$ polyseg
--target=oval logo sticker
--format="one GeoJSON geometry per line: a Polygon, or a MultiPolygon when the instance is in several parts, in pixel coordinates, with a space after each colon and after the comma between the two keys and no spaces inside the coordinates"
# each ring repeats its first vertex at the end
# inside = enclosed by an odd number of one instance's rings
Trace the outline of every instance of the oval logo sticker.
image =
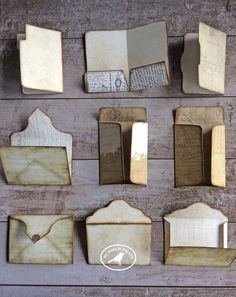
{"type": "Polygon", "coordinates": [[[122,271],[126,270],[130,268],[135,264],[136,260],[136,254],[134,250],[128,246],[127,245],[119,244],[115,244],[107,247],[101,252],[100,256],[100,260],[102,264],[102,265],[108,269],[115,271],[122,271]]]}

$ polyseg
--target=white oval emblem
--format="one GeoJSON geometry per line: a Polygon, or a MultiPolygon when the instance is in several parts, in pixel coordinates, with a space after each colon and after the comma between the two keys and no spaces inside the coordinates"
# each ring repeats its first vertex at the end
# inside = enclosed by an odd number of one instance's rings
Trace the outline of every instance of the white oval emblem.
{"type": "Polygon", "coordinates": [[[119,244],[115,244],[109,246],[104,249],[103,250],[100,255],[100,260],[103,266],[107,268],[108,269],[115,271],[122,271],[126,270],[130,268],[135,264],[136,260],[136,254],[134,250],[128,246],[127,245],[119,244]]]}

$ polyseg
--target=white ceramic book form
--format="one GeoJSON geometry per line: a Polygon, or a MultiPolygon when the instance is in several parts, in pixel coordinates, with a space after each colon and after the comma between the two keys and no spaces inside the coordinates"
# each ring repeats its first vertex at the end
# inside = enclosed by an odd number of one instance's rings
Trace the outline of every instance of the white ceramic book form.
{"type": "MultiPolygon", "coordinates": [[[[151,247],[151,219],[143,214],[143,212],[128,205],[129,204],[122,200],[114,200],[106,207],[99,209],[91,216],[87,217],[86,222],[88,257],[89,264],[101,264],[101,260],[100,257],[103,250],[109,246],[118,244],[130,247],[136,253],[136,265],[150,265],[151,247]]],[[[131,264],[131,259],[128,257],[124,257],[121,264],[127,265],[131,264]]],[[[108,256],[104,264],[109,263],[110,259],[108,256]]]]}
{"type": "Polygon", "coordinates": [[[26,24],[25,34],[17,34],[17,42],[20,55],[20,69],[22,90],[24,94],[32,94],[55,93],[63,93],[63,80],[62,47],[61,32],[49,29],[42,28],[26,24]]]}
{"type": "Polygon", "coordinates": [[[70,134],[61,132],[55,129],[49,116],[44,113],[39,109],[36,109],[29,118],[27,127],[24,131],[12,134],[10,138],[11,143],[10,147],[0,147],[0,156],[7,182],[10,184],[33,185],[67,185],[71,184],[72,174],[72,137],[70,134]]]}
{"type": "Polygon", "coordinates": [[[170,214],[164,216],[165,232],[165,264],[169,265],[192,266],[228,266],[236,259],[236,249],[229,249],[227,245],[228,238],[228,219],[220,210],[214,209],[204,203],[200,202],[192,205],[184,209],[177,210],[170,214]]]}
{"type": "Polygon", "coordinates": [[[133,91],[169,84],[169,70],[168,49],[166,25],[165,22],[157,22],[143,26],[128,30],[92,31],[85,33],[87,71],[85,75],[85,87],[88,92],[108,92],[133,91]]]}
{"type": "Polygon", "coordinates": [[[182,87],[184,93],[197,94],[213,94],[215,93],[224,94],[225,84],[225,74],[226,52],[226,34],[205,24],[200,22],[199,25],[199,33],[187,33],[184,37],[184,52],[181,59],[181,69],[183,74],[182,87]]]}

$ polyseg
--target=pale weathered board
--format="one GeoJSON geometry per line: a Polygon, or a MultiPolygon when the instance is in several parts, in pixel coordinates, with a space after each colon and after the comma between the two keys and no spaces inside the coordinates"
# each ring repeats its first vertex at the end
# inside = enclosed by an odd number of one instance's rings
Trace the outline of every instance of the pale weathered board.
{"type": "Polygon", "coordinates": [[[64,33],[64,37],[75,38],[81,37],[84,32],[89,30],[122,29],[127,29],[146,24],[151,22],[163,20],[167,21],[169,35],[174,36],[182,35],[187,32],[195,32],[199,21],[209,22],[211,26],[218,28],[230,35],[236,34],[236,20],[234,0],[209,0],[202,3],[197,0],[187,0],[183,1],[169,0],[164,1],[128,0],[120,0],[92,1],[94,0],[52,1],[48,2],[47,0],[37,1],[17,3],[17,1],[1,0],[0,9],[1,31],[0,38],[14,38],[16,33],[23,32],[25,22],[60,30],[64,33]]]}
{"type": "Polygon", "coordinates": [[[42,286],[36,286],[38,287],[30,286],[0,286],[0,292],[1,296],[10,297],[14,296],[21,297],[43,297],[47,296],[54,297],[92,297],[96,296],[111,297],[119,297],[123,296],[128,297],[154,297],[200,297],[206,296],[211,297],[235,297],[236,289],[232,288],[190,288],[182,287],[184,288],[170,287],[111,287],[90,287],[58,286],[48,286],[50,287],[42,286]]]}
{"type": "MultiPolygon", "coordinates": [[[[82,159],[73,163],[73,185],[68,187],[30,186],[11,186],[6,184],[0,166],[0,222],[0,275],[0,297],[10,297],[101,296],[127,297],[156,296],[171,297],[176,296],[187,297],[220,296],[234,297],[236,293],[235,288],[236,263],[226,269],[179,267],[170,267],[162,265],[163,257],[163,223],[153,223],[152,267],[134,267],[126,272],[111,272],[102,267],[87,264],[85,223],[78,223],[75,241],[75,265],[71,266],[15,265],[6,263],[7,218],[10,213],[42,214],[75,214],[77,220],[83,220],[98,208],[103,207],[115,199],[124,199],[132,206],[140,209],[155,221],[162,221],[164,215],[198,201],[205,201],[211,206],[222,210],[231,222],[236,222],[236,159],[236,133],[236,6],[234,0],[182,0],[151,1],[143,0],[110,0],[32,1],[0,0],[0,145],[9,145],[9,135],[26,127],[28,115],[36,108],[40,107],[51,116],[57,129],[73,134],[73,159],[82,159]],[[137,92],[130,92],[99,94],[88,94],[84,92],[83,77],[85,70],[84,32],[94,30],[128,29],[162,20],[166,20],[169,44],[171,79],[170,85],[137,92]],[[227,186],[226,190],[207,187],[201,188],[174,188],[173,136],[174,112],[177,106],[223,106],[225,110],[227,173],[227,186]],[[98,120],[99,107],[147,107],[149,130],[149,159],[161,159],[149,160],[148,187],[129,185],[113,185],[99,186],[98,139],[98,120]],[[197,32],[200,21],[227,33],[227,49],[225,91],[224,97],[205,97],[186,95],[181,92],[181,79],[180,60],[183,49],[183,35],[188,32],[197,32]],[[20,80],[19,55],[16,44],[16,34],[24,32],[25,23],[62,31],[63,41],[64,93],[48,95],[24,95],[21,90],[20,80]]],[[[236,247],[236,223],[229,225],[229,247],[236,247]]]]}
{"type": "Polygon", "coordinates": [[[212,187],[188,187],[174,188],[174,160],[150,160],[148,165],[149,171],[149,178],[147,187],[129,184],[99,186],[99,166],[98,161],[94,160],[73,161],[73,175],[72,186],[59,187],[55,186],[36,186],[32,187],[16,186],[10,186],[6,184],[0,172],[0,186],[1,190],[0,201],[0,221],[6,221],[8,215],[16,213],[35,214],[39,213],[48,214],[62,213],[69,214],[75,214],[77,220],[83,220],[98,208],[103,207],[115,199],[124,199],[133,207],[139,208],[141,210],[154,221],[161,221],[164,215],[178,209],[186,207],[195,202],[201,201],[206,202],[212,207],[221,209],[228,218],[230,222],[236,222],[236,199],[235,195],[236,187],[236,159],[227,160],[227,186],[226,190],[212,187]]]}
{"type": "Polygon", "coordinates": [[[99,108],[112,106],[129,107],[146,107],[148,120],[148,132],[149,136],[148,147],[149,150],[148,159],[166,159],[173,158],[173,133],[174,115],[175,111],[178,106],[220,106],[224,107],[226,131],[226,158],[236,158],[236,98],[212,97],[214,98],[193,98],[195,99],[185,98],[181,99],[175,98],[144,99],[136,100],[136,98],[124,100],[123,99],[75,100],[0,100],[0,145],[5,146],[9,145],[9,137],[13,132],[24,130],[27,124],[27,119],[34,109],[38,107],[44,111],[53,119],[53,123],[58,130],[65,132],[71,133],[73,137],[73,159],[98,159],[98,126],[99,108]]]}
{"type": "MultiPolygon", "coordinates": [[[[181,78],[182,74],[180,68],[180,60],[183,50],[183,37],[169,37],[170,73],[170,84],[166,86],[162,86],[155,88],[147,89],[143,91],[131,92],[105,93],[94,93],[89,94],[84,92],[84,87],[83,76],[86,70],[85,65],[84,39],[63,39],[64,89],[64,94],[40,95],[23,95],[20,82],[19,57],[19,53],[16,46],[16,40],[0,40],[0,98],[4,99],[21,98],[27,99],[32,98],[111,98],[140,98],[173,97],[194,97],[191,95],[181,93],[181,78]]],[[[236,86],[235,82],[236,72],[236,61],[235,57],[236,49],[236,37],[232,36],[227,37],[227,51],[225,83],[225,96],[235,96],[236,92],[236,86]]]]}
{"type": "MultiPolygon", "coordinates": [[[[152,245],[151,266],[134,266],[130,269],[122,272],[111,271],[100,265],[87,265],[86,237],[84,223],[75,223],[75,239],[74,244],[75,256],[73,265],[30,265],[8,264],[6,261],[6,255],[7,223],[0,223],[0,235],[2,239],[2,243],[0,247],[0,284],[17,285],[23,284],[28,285],[48,285],[97,286],[101,285],[106,286],[197,286],[205,287],[210,286],[220,287],[224,286],[235,286],[236,261],[231,267],[227,268],[186,267],[168,266],[163,264],[163,232],[162,223],[154,223],[152,230],[152,245]]],[[[236,224],[229,224],[229,229],[230,247],[236,246],[236,240],[235,236],[236,228],[236,224]]]]}

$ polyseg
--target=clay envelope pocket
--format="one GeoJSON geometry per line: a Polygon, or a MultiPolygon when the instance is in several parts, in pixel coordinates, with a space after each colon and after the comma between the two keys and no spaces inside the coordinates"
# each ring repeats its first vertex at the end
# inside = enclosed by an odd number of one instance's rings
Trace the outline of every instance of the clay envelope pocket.
{"type": "Polygon", "coordinates": [[[176,109],[175,126],[175,186],[209,186],[226,187],[225,155],[225,136],[224,113],[224,108],[211,106],[209,107],[180,107],[176,109]]]}
{"type": "MultiPolygon", "coordinates": [[[[101,260],[100,257],[103,250],[112,245],[123,245],[132,249],[136,255],[136,260],[135,265],[150,265],[151,243],[151,219],[143,214],[140,210],[130,207],[129,204],[122,200],[115,200],[106,207],[99,209],[91,216],[86,219],[87,243],[88,247],[88,256],[89,264],[101,264],[101,260]]],[[[129,257],[123,257],[121,265],[129,265],[131,260],[129,257]]],[[[109,262],[112,259],[106,258],[105,264],[109,262]]]]}
{"type": "Polygon", "coordinates": [[[220,210],[214,209],[204,203],[200,202],[192,205],[184,209],[177,210],[170,214],[164,216],[165,234],[165,264],[169,265],[192,266],[216,266],[221,267],[228,266],[236,259],[236,249],[227,248],[228,242],[228,219],[220,210]]]}
{"type": "Polygon", "coordinates": [[[7,182],[10,184],[29,185],[70,185],[72,178],[72,135],[57,130],[53,125],[51,118],[38,108],[29,116],[27,128],[20,132],[14,133],[10,136],[10,147],[0,147],[0,156],[7,182]]]}
{"type": "Polygon", "coordinates": [[[100,184],[130,183],[142,185],[147,185],[148,149],[148,127],[146,109],[141,107],[122,107],[120,108],[101,108],[99,116],[99,143],[100,165],[100,184]]]}
{"type": "Polygon", "coordinates": [[[9,234],[9,263],[28,264],[73,264],[73,233],[74,217],[71,215],[10,215],[9,234]]]}

